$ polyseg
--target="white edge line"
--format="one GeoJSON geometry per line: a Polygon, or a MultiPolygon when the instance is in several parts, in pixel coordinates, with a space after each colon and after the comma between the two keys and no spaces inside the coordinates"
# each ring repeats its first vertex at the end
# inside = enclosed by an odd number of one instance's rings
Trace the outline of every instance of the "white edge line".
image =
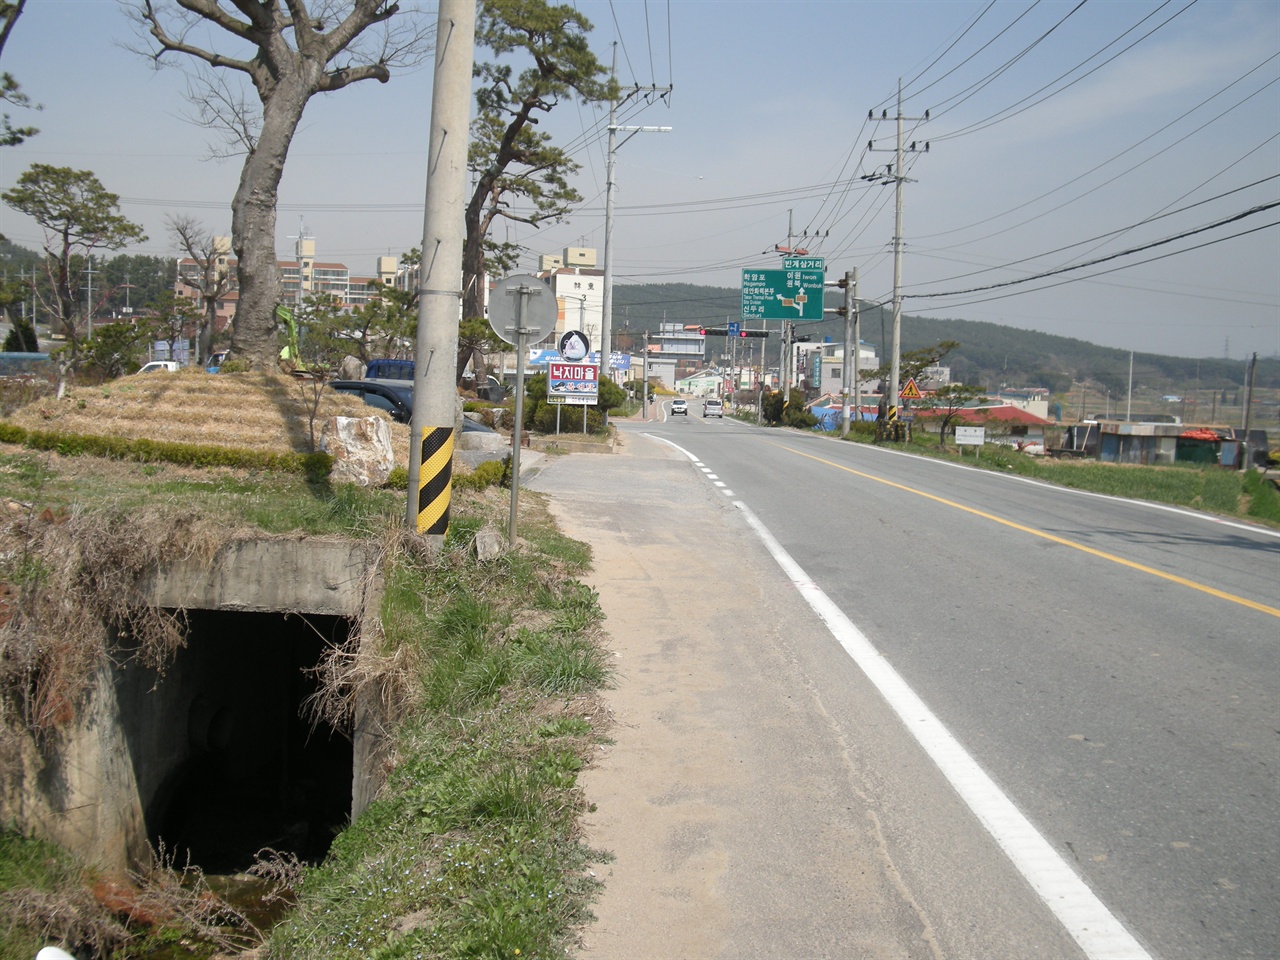
{"type": "MultiPolygon", "coordinates": [[[[844,650],[864,673],[996,842],[1050,910],[1091,960],[1153,960],[1150,955],[933,713],[856,626],[792,558],[755,514],[741,500],[733,501],[783,571],[844,650]]],[[[647,435],[671,446],[695,463],[701,462],[692,453],[664,438],[647,435]]]]}
{"type": "Polygon", "coordinates": [[[1150,955],[1046,840],[851,621],[807,575],[744,503],[734,502],[784,572],[839,643],[868,678],[1026,880],[1090,958],[1123,958],[1127,960],[1150,960],[1150,955]]]}

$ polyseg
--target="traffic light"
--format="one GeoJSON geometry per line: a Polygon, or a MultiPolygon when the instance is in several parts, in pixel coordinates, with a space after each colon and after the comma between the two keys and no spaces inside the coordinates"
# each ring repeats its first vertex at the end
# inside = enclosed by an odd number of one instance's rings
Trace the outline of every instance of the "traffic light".
{"type": "MultiPolygon", "coordinates": [[[[736,335],[739,338],[760,338],[769,336],[768,331],[762,330],[754,330],[740,329],[736,335]]],[[[702,336],[730,336],[729,328],[709,328],[703,327],[698,329],[702,336]]]]}

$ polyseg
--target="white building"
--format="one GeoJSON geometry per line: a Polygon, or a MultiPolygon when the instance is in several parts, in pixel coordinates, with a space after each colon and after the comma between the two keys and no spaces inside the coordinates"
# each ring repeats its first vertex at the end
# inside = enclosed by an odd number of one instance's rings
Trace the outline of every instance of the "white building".
{"type": "Polygon", "coordinates": [[[568,247],[561,256],[544,255],[540,260],[539,276],[551,286],[558,308],[556,330],[557,337],[564,332],[576,330],[586,335],[592,351],[598,351],[602,343],[603,323],[603,269],[597,269],[596,251],[591,248],[568,247]]]}
{"type": "MultiPolygon", "coordinates": [[[[821,343],[800,343],[793,345],[795,360],[793,383],[806,385],[810,391],[822,395],[841,395],[845,385],[843,381],[844,347],[842,343],[825,342],[821,343]]],[[[858,350],[858,369],[861,374],[880,366],[874,344],[860,342],[858,350]]],[[[863,394],[869,393],[871,385],[863,381],[863,394]]],[[[852,382],[849,386],[850,396],[855,392],[852,382]]]]}

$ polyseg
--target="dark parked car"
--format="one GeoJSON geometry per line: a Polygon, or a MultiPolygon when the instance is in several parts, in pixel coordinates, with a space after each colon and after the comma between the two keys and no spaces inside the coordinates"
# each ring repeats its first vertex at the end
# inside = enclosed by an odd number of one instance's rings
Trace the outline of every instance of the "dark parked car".
{"type": "MultiPolygon", "coordinates": [[[[357,381],[335,380],[328,383],[329,387],[339,392],[360,397],[365,403],[389,413],[396,422],[407,424],[411,422],[412,414],[413,393],[411,389],[376,381],[362,380],[357,381]]],[[[489,427],[464,416],[461,429],[466,432],[495,432],[489,427]]]]}

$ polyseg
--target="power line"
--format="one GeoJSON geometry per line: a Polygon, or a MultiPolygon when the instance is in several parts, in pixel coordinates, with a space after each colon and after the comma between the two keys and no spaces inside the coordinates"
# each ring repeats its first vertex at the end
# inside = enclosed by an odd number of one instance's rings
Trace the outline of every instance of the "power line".
{"type": "MultiPolygon", "coordinates": [[[[1231,216],[1178,234],[1089,261],[1071,265],[1009,281],[956,291],[910,295],[910,299],[930,299],[959,296],[1018,285],[1086,268],[1161,246],[1265,212],[1280,205],[1280,200],[1250,208],[1231,216]]],[[[1251,230],[1244,233],[1257,232],[1251,230]]]]}

